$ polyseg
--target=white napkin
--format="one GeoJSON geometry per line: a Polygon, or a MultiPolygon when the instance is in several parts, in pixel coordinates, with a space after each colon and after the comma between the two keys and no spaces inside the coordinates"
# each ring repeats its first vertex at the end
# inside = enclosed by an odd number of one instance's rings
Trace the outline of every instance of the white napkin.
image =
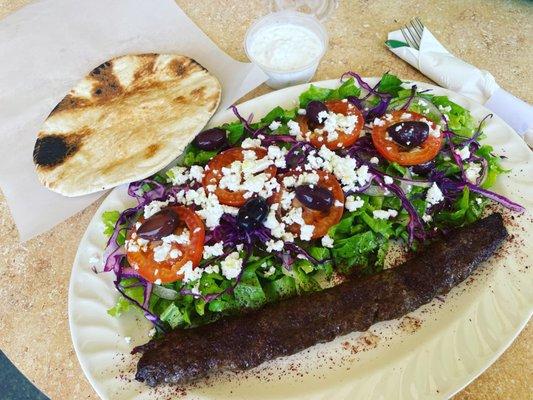
{"type": "Polygon", "coordinates": [[[36,177],[32,160],[32,152],[37,133],[46,116],[76,82],[92,69],[108,59],[124,54],[153,52],[182,54],[192,57],[218,77],[223,87],[221,110],[266,80],[264,73],[252,64],[237,62],[219,49],[183,12],[172,0],[42,0],[21,9],[0,22],[0,185],[5,196],[23,241],[47,230],[95,201],[102,193],[75,198],[67,198],[52,192],[41,186],[36,177]]]}
{"type": "MultiPolygon", "coordinates": [[[[452,54],[438,41],[428,29],[424,28],[419,50],[408,46],[396,47],[388,47],[395,54],[441,86],[466,96],[486,106],[501,117],[523,137],[529,145],[533,147],[533,107],[500,88],[491,74],[463,61],[452,54]]],[[[406,42],[400,30],[389,33],[388,39],[397,41],[406,42]]]]}

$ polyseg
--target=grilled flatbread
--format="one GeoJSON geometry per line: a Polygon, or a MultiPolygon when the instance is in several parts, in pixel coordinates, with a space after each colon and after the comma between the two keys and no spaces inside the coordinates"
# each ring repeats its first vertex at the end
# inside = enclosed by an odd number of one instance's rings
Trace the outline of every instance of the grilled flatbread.
{"type": "Polygon", "coordinates": [[[67,94],[46,119],[36,141],[33,156],[39,180],[50,189],[67,196],[76,196],[91,193],[150,176],[173,161],[204,126],[217,109],[221,94],[219,81],[194,60],[180,55],[161,54],[124,55],[104,63],[93,70],[67,94]]]}

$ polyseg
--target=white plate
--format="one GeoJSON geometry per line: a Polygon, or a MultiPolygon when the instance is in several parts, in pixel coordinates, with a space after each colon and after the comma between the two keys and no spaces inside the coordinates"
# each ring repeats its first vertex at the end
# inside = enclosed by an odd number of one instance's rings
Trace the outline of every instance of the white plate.
{"type": "MultiPolygon", "coordinates": [[[[515,240],[503,254],[493,259],[471,280],[458,286],[442,301],[436,300],[402,319],[374,325],[368,333],[353,333],[295,355],[270,362],[252,371],[210,380],[179,393],[184,397],[200,399],[412,399],[447,398],[465,386],[492,363],[516,337],[531,315],[533,296],[531,268],[524,267],[533,257],[533,249],[515,240]]],[[[164,398],[165,389],[155,391],[133,380],[136,357],[128,355],[132,347],[147,342],[149,323],[131,315],[117,319],[105,313],[116,301],[117,293],[113,287],[111,274],[96,275],[91,271],[89,259],[101,253],[105,244],[100,217],[104,210],[122,210],[133,203],[122,186],[112,191],[97,211],[81,241],[72,271],[69,292],[69,321],[74,347],[83,370],[96,392],[104,399],[135,399],[164,398]],[[131,344],[126,343],[125,337],[131,337],[131,344]]],[[[533,197],[533,155],[525,144],[507,124],[495,116],[486,127],[487,141],[495,147],[495,153],[509,157],[504,163],[514,171],[499,180],[494,190],[521,203],[531,212],[533,197]]],[[[306,89],[306,84],[270,93],[240,105],[239,110],[245,116],[251,112],[260,117],[277,105],[293,108],[300,93],[306,89]]],[[[435,94],[443,94],[469,109],[478,120],[490,112],[482,106],[447,90],[423,83],[417,83],[421,89],[431,88],[435,94]]],[[[529,214],[515,220],[509,227],[512,234],[517,234],[525,243],[532,232],[529,214]]],[[[210,126],[235,119],[229,110],[216,115],[210,126]]],[[[337,79],[316,83],[325,87],[337,87],[337,79]]]]}

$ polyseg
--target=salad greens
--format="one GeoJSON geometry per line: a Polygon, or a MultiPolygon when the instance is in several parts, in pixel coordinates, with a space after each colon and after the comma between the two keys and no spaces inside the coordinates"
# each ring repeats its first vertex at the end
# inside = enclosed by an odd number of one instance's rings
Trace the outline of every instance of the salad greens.
{"type": "MultiPolygon", "coordinates": [[[[261,307],[267,303],[306,292],[320,290],[331,284],[332,277],[338,275],[363,275],[376,273],[384,268],[387,252],[392,242],[407,244],[414,249],[440,230],[471,223],[480,218],[489,200],[471,188],[490,188],[499,174],[506,172],[490,145],[480,145],[481,129],[469,111],[447,98],[409,88],[396,76],[385,73],[376,88],[372,88],[352,73],[336,90],[312,85],[299,96],[299,107],[292,109],[275,107],[254,124],[246,120],[235,110],[238,120],[220,126],[226,131],[229,145],[238,147],[246,138],[262,136],[283,148],[293,152],[294,140],[282,139],[290,135],[290,125],[310,102],[347,99],[365,111],[367,126],[391,110],[407,105],[404,112],[415,112],[438,124],[449,132],[448,140],[426,171],[389,162],[379,155],[367,136],[361,138],[343,154],[352,154],[367,165],[375,181],[359,193],[348,193],[359,206],[345,211],[339,222],[329,228],[327,236],[333,241],[331,245],[315,241],[288,245],[280,252],[267,251],[260,240],[247,247],[235,246],[243,262],[242,271],[237,279],[227,279],[220,267],[221,257],[205,259],[199,265],[205,271],[198,280],[138,285],[143,279],[117,274],[117,286],[131,299],[121,296],[115,306],[107,312],[115,317],[144,304],[143,310],[160,330],[190,327],[210,322],[224,315],[261,307]],[[476,183],[466,180],[464,172],[477,163],[481,167],[476,183]],[[427,195],[432,184],[441,188],[443,198],[437,203],[427,195]],[[452,147],[464,151],[464,158],[458,158],[452,147]],[[391,217],[377,218],[382,212],[388,213],[391,217]],[[421,225],[429,234],[420,233],[421,225]]],[[[134,219],[122,218],[118,211],[107,211],[101,216],[105,226],[104,234],[111,237],[107,256],[120,252],[126,238],[126,229],[134,219]]],[[[178,177],[172,169],[149,182],[143,182],[131,191],[138,198],[165,198],[153,195],[156,191],[165,192],[178,177]]],[[[180,164],[184,167],[207,164],[221,150],[202,150],[192,143],[186,149],[180,164]]],[[[237,235],[234,220],[223,227],[225,236],[237,235]]],[[[113,270],[124,268],[114,263],[113,270]]],[[[265,233],[258,229],[257,238],[265,233]]],[[[135,212],[139,214],[146,201],[135,212]]],[[[121,266],[126,262],[122,252],[121,266]]],[[[515,204],[505,199],[504,205],[515,204]]]]}

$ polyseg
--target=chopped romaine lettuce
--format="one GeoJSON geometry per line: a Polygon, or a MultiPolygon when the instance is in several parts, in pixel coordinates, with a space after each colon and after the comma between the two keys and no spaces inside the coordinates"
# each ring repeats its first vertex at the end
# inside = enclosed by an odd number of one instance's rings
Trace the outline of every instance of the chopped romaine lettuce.
{"type": "Polygon", "coordinates": [[[218,150],[210,151],[202,150],[198,148],[191,142],[186,148],[183,156],[182,165],[189,167],[193,165],[205,165],[210,160],[219,152],[218,150]]]}
{"type": "Polygon", "coordinates": [[[483,188],[490,188],[495,182],[497,176],[503,173],[509,172],[509,170],[502,168],[500,161],[500,157],[494,155],[492,146],[488,145],[483,145],[476,151],[476,155],[482,157],[487,161],[488,165],[488,169],[487,174],[484,181],[482,185],[483,188]]]}
{"type": "Polygon", "coordinates": [[[300,107],[305,108],[310,101],[317,100],[322,101],[343,99],[351,96],[358,97],[361,92],[360,88],[356,86],[353,77],[344,82],[336,89],[321,88],[311,84],[309,89],[301,94],[299,98],[300,102],[300,107]]]}
{"type": "Polygon", "coordinates": [[[399,91],[403,89],[402,86],[402,82],[399,78],[394,75],[387,73],[385,73],[382,77],[379,84],[378,89],[379,93],[387,93],[397,97],[399,91]]]}
{"type": "Polygon", "coordinates": [[[459,135],[466,137],[471,137],[475,131],[477,124],[470,111],[464,108],[452,101],[446,96],[433,96],[432,102],[447,118],[449,129],[459,135]]]}

